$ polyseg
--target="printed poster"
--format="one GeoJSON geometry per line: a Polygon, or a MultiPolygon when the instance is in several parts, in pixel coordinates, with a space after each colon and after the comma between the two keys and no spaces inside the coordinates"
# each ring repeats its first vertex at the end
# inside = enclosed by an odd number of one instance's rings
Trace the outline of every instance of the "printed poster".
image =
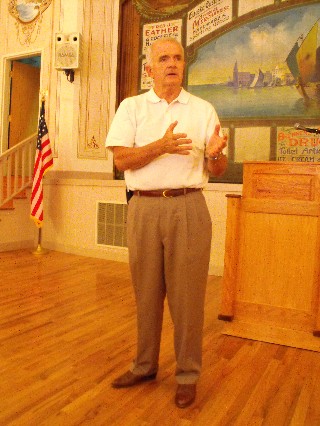
{"type": "MultiPolygon", "coordinates": [[[[153,23],[143,25],[143,41],[142,52],[145,56],[147,49],[152,43],[158,39],[168,37],[177,39],[180,43],[182,39],[182,20],[180,19],[175,20],[153,23]]],[[[146,60],[144,59],[142,60],[141,81],[140,85],[142,90],[147,90],[151,88],[153,84],[153,79],[148,76],[145,68],[146,66],[146,60]]]]}
{"type": "Polygon", "coordinates": [[[142,53],[145,54],[147,49],[152,43],[158,39],[168,37],[172,38],[176,38],[181,43],[182,23],[182,19],[175,20],[160,22],[145,24],[143,27],[143,42],[142,53]]]}
{"type": "Polygon", "coordinates": [[[205,36],[216,30],[232,20],[232,0],[205,0],[193,9],[188,12],[187,23],[187,38],[186,45],[188,46],[205,36]]]}
{"type": "Polygon", "coordinates": [[[314,162],[320,162],[320,134],[310,133],[301,130],[291,129],[280,127],[277,132],[277,161],[314,162]]]}

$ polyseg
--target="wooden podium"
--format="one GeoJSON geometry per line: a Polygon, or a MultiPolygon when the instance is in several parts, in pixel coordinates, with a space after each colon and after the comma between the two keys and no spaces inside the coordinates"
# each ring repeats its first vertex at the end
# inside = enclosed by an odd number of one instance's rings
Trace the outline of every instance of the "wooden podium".
{"type": "Polygon", "coordinates": [[[244,167],[243,196],[227,196],[227,226],[224,271],[222,286],[222,297],[219,318],[226,321],[223,333],[235,336],[312,350],[320,352],[320,276],[319,272],[320,256],[320,163],[264,162],[245,162],[244,167]]]}

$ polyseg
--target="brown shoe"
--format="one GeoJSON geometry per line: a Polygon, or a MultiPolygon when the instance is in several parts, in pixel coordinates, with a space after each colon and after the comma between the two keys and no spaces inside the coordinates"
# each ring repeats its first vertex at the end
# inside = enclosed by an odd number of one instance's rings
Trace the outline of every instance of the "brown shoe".
{"type": "Polygon", "coordinates": [[[154,380],[156,377],[157,373],[155,373],[151,375],[146,376],[136,375],[131,372],[132,371],[127,371],[127,372],[115,379],[111,384],[113,388],[123,388],[133,386],[142,383],[146,381],[154,380]]]}
{"type": "Polygon", "coordinates": [[[185,408],[192,404],[195,400],[196,394],[196,384],[179,384],[177,388],[175,399],[175,401],[176,405],[180,408],[185,408]]]}

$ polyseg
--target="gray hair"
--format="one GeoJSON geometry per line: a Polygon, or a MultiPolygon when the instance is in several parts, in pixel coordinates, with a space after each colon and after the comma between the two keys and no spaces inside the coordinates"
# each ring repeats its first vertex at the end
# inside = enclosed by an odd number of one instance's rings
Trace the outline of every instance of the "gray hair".
{"type": "Polygon", "coordinates": [[[153,60],[153,50],[154,46],[163,42],[169,42],[177,44],[182,50],[183,56],[184,58],[184,48],[180,42],[175,38],[171,37],[167,37],[165,38],[160,38],[154,41],[151,45],[147,47],[146,52],[146,65],[152,66],[153,60]]]}

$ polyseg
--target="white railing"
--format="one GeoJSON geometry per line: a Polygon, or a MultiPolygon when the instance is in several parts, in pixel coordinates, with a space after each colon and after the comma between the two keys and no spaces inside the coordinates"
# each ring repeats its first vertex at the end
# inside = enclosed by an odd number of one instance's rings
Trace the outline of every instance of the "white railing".
{"type": "Polygon", "coordinates": [[[0,207],[9,202],[22,191],[32,184],[33,171],[36,147],[37,133],[35,133],[18,144],[3,153],[0,157],[0,207]]]}

